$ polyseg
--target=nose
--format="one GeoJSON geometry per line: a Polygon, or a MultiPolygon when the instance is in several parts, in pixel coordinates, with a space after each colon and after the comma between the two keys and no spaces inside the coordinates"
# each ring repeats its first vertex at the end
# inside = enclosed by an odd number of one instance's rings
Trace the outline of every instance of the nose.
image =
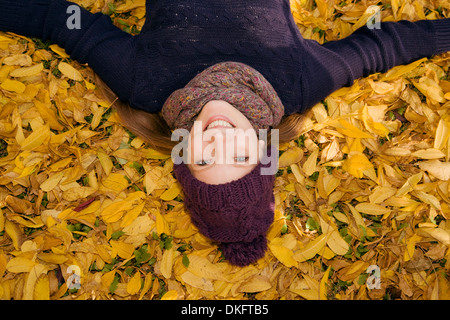
{"type": "Polygon", "coordinates": [[[236,157],[246,157],[250,155],[255,155],[257,158],[257,140],[256,135],[238,128],[218,128],[216,133],[213,135],[211,143],[214,143],[214,156],[216,164],[236,164],[236,157]]]}
{"type": "Polygon", "coordinates": [[[213,149],[215,162],[217,164],[226,164],[235,163],[233,162],[235,152],[237,139],[236,138],[235,130],[231,128],[213,128],[214,132],[210,132],[213,134],[211,138],[211,144],[215,144],[213,149]]]}

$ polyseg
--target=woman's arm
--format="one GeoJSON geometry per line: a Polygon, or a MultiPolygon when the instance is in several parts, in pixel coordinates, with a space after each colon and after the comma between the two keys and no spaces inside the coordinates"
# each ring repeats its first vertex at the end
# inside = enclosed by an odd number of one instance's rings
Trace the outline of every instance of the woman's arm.
{"type": "Polygon", "coordinates": [[[385,72],[395,66],[409,63],[415,60],[445,52],[450,50],[450,18],[441,20],[412,22],[406,21],[381,23],[379,29],[360,28],[348,37],[341,40],[329,42],[323,45],[311,40],[305,40],[306,53],[304,57],[303,82],[305,97],[303,102],[305,106],[312,106],[334,91],[344,86],[352,85],[354,80],[377,72],[385,72]]]}
{"type": "Polygon", "coordinates": [[[119,98],[126,101],[130,98],[133,77],[131,73],[135,49],[134,37],[122,31],[113,25],[110,18],[100,13],[93,14],[73,3],[61,0],[0,0],[0,30],[12,32],[31,37],[36,37],[53,42],[64,48],[71,57],[81,63],[86,63],[118,94],[119,98]]]}

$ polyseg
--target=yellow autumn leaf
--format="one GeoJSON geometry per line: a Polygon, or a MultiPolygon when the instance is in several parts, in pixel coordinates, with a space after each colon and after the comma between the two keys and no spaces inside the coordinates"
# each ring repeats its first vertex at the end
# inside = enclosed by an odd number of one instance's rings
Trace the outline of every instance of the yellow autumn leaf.
{"type": "Polygon", "coordinates": [[[442,90],[438,83],[437,83],[433,80],[429,78],[424,76],[425,77],[421,77],[417,82],[416,80],[412,81],[412,82],[417,89],[423,94],[434,101],[442,103],[446,101],[442,90]]]}
{"type": "Polygon", "coordinates": [[[441,205],[439,200],[434,196],[425,192],[421,191],[418,191],[414,192],[415,197],[416,196],[423,202],[428,204],[432,206],[437,210],[441,210],[441,205]]]}
{"type": "Polygon", "coordinates": [[[39,74],[44,68],[43,63],[38,63],[40,64],[32,65],[34,66],[25,67],[13,70],[10,74],[10,76],[15,77],[24,77],[33,76],[39,74]]]}
{"type": "Polygon", "coordinates": [[[127,180],[123,174],[117,173],[110,173],[102,182],[100,188],[101,191],[106,191],[108,190],[116,192],[120,192],[127,188],[129,184],[128,180],[127,180]]]}
{"type": "Polygon", "coordinates": [[[69,258],[62,254],[50,253],[44,253],[44,252],[38,254],[38,258],[43,261],[49,263],[57,264],[61,264],[67,261],[68,259],[69,258]]]}
{"type": "Polygon", "coordinates": [[[178,292],[175,290],[170,290],[166,292],[161,298],[161,300],[177,300],[178,296],[178,292]]]}
{"type": "MultiPolygon", "coordinates": [[[[101,212],[101,216],[106,223],[111,223],[120,220],[125,213],[130,210],[135,210],[130,212],[130,217],[137,217],[142,210],[144,203],[139,203],[140,200],[142,200],[145,193],[140,191],[131,193],[123,200],[118,199],[105,207],[103,209],[101,212]]],[[[125,224],[131,221],[128,221],[123,223],[125,224]]],[[[130,220],[130,218],[127,219],[130,220]]]]}
{"type": "MultiPolygon", "coordinates": [[[[227,271],[224,264],[214,264],[209,261],[206,257],[198,255],[202,252],[197,252],[197,254],[189,254],[188,257],[189,261],[190,261],[188,269],[191,273],[195,275],[206,279],[217,280],[223,280],[234,281],[236,276],[235,274],[229,276],[223,272],[227,271]]],[[[205,252],[207,254],[211,252],[211,249],[206,249],[205,252]]]]}
{"type": "Polygon", "coordinates": [[[66,53],[64,49],[55,44],[53,44],[49,46],[49,47],[52,51],[56,53],[63,58],[70,58],[70,56],[66,53]]]}
{"type": "Polygon", "coordinates": [[[145,203],[143,202],[140,204],[139,204],[132,209],[126,212],[120,225],[121,227],[125,227],[131,224],[139,215],[142,211],[144,207],[145,203]]]}
{"type": "Polygon", "coordinates": [[[150,289],[153,282],[153,280],[152,282],[153,277],[152,273],[149,272],[145,277],[145,278],[144,282],[143,287],[139,296],[139,300],[143,300],[142,299],[144,296],[150,289]]]}
{"type": "Polygon", "coordinates": [[[72,80],[78,81],[82,81],[83,79],[81,73],[69,64],[64,62],[60,62],[58,66],[58,68],[62,74],[72,80]]]}
{"type": "Polygon", "coordinates": [[[245,281],[241,284],[238,290],[240,292],[242,292],[251,293],[264,291],[269,289],[273,286],[272,285],[269,278],[260,275],[256,275],[245,281]]]}
{"type": "Polygon", "coordinates": [[[182,274],[181,273],[181,278],[184,282],[193,287],[196,288],[207,291],[214,291],[214,289],[213,282],[209,279],[196,275],[189,271],[187,271],[182,274]]]}
{"type": "Polygon", "coordinates": [[[5,58],[2,62],[6,65],[25,66],[31,66],[32,62],[32,60],[30,56],[26,54],[16,54],[5,58]]]}
{"type": "Polygon", "coordinates": [[[47,192],[48,192],[54,189],[60,182],[64,176],[64,172],[60,172],[53,174],[39,185],[42,191],[47,192]]]}
{"type": "Polygon", "coordinates": [[[107,272],[103,274],[101,278],[101,282],[104,287],[109,288],[115,277],[116,271],[117,270],[114,270],[107,272]]]}
{"type": "Polygon", "coordinates": [[[316,289],[290,289],[290,291],[302,297],[307,300],[318,300],[319,298],[319,291],[316,289]]]}
{"type": "Polygon", "coordinates": [[[110,174],[113,167],[113,164],[109,156],[100,149],[97,152],[97,156],[104,171],[107,176],[110,174]]]}
{"type": "Polygon", "coordinates": [[[12,258],[6,265],[6,269],[10,272],[17,273],[26,272],[30,272],[32,269],[36,264],[36,262],[26,258],[22,257],[15,257],[17,258],[12,258]]]}
{"type": "Polygon", "coordinates": [[[5,222],[4,229],[6,233],[11,239],[16,250],[18,250],[21,245],[23,241],[23,236],[21,231],[18,226],[14,223],[8,220],[5,220],[5,222]]]}
{"type": "Polygon", "coordinates": [[[22,93],[25,91],[26,87],[22,82],[16,80],[6,79],[0,84],[0,88],[4,89],[5,90],[17,93],[22,93]]]}
{"type": "Polygon", "coordinates": [[[421,161],[419,164],[420,169],[428,172],[438,179],[443,180],[441,181],[446,181],[450,180],[450,162],[442,162],[438,160],[431,160],[429,161],[421,161]]]}
{"type": "Polygon", "coordinates": [[[367,138],[372,140],[373,136],[363,131],[347,121],[343,119],[339,119],[338,122],[341,126],[336,126],[336,130],[340,133],[346,136],[354,138],[367,138]]]}
{"type": "Polygon", "coordinates": [[[445,119],[440,119],[436,130],[436,134],[434,142],[434,148],[437,149],[441,150],[446,144],[450,136],[450,121],[444,120],[445,119]]]}
{"type": "Polygon", "coordinates": [[[172,200],[178,196],[181,191],[181,186],[178,182],[174,182],[171,187],[161,194],[160,199],[165,201],[169,201],[172,200]]]}
{"type": "Polygon", "coordinates": [[[147,159],[164,160],[170,158],[170,155],[159,152],[153,149],[148,149],[147,154],[146,152],[146,157],[147,159]]]}
{"type": "Polygon", "coordinates": [[[430,149],[425,149],[416,151],[410,154],[413,156],[416,157],[423,159],[437,159],[445,157],[445,154],[441,151],[438,149],[432,148],[428,148],[430,149]]]}
{"type": "Polygon", "coordinates": [[[373,80],[369,79],[368,78],[368,82],[370,86],[371,86],[375,93],[380,94],[386,94],[394,90],[394,86],[393,85],[386,82],[374,82],[373,80]]]}
{"type": "Polygon", "coordinates": [[[439,241],[443,244],[449,247],[450,243],[450,232],[449,230],[445,230],[441,228],[422,227],[417,230],[423,235],[426,236],[430,236],[435,239],[439,241]]]}
{"type": "Polygon", "coordinates": [[[280,239],[278,238],[274,238],[268,245],[269,248],[274,256],[282,263],[288,268],[293,267],[298,265],[298,263],[294,258],[294,252],[290,249],[283,246],[281,244],[277,239],[280,239]]]}
{"type": "Polygon", "coordinates": [[[0,253],[0,278],[2,278],[4,273],[6,270],[7,261],[6,256],[4,253],[0,253]]]}
{"type": "Polygon", "coordinates": [[[326,198],[340,185],[340,179],[334,176],[325,172],[328,171],[324,168],[319,171],[319,175],[317,181],[317,189],[320,196],[325,199],[326,198]]]}
{"type": "Polygon", "coordinates": [[[111,246],[121,258],[125,259],[129,259],[133,256],[134,250],[134,246],[131,244],[125,243],[121,241],[114,240],[110,240],[110,244],[111,246]]]}
{"type": "Polygon", "coordinates": [[[291,165],[299,162],[303,157],[303,150],[298,147],[292,147],[283,152],[279,158],[279,166],[280,168],[287,167],[291,165]]]}
{"type": "Polygon", "coordinates": [[[42,125],[42,126],[35,130],[27,137],[25,139],[21,144],[22,150],[25,151],[29,151],[34,149],[48,142],[50,138],[50,129],[48,125],[42,125]]]}
{"type": "Polygon", "coordinates": [[[389,129],[384,126],[381,122],[383,120],[385,111],[387,106],[369,106],[365,105],[362,110],[362,119],[367,130],[378,135],[382,137],[387,137],[389,133],[389,129]]]}
{"type": "Polygon", "coordinates": [[[127,210],[132,207],[132,203],[131,203],[124,200],[120,201],[117,201],[112,203],[102,210],[101,213],[102,219],[107,223],[112,223],[117,221],[121,219],[126,210],[127,210]]]}
{"type": "Polygon", "coordinates": [[[174,247],[164,251],[161,262],[161,266],[160,267],[162,275],[167,279],[171,278],[172,273],[172,269],[174,261],[174,259],[181,253],[177,251],[176,251],[174,247]]]}
{"type": "Polygon", "coordinates": [[[136,271],[135,273],[128,283],[126,289],[129,294],[134,295],[138,293],[141,288],[141,275],[139,271],[136,271]]]}
{"type": "MultiPolygon", "coordinates": [[[[382,76],[382,80],[385,81],[389,81],[397,78],[403,76],[403,75],[408,73],[415,69],[421,64],[427,60],[427,58],[422,58],[407,65],[403,65],[397,66],[391,69],[385,74],[382,76]]],[[[398,3],[398,0],[392,1],[394,7],[394,3],[398,3]]]]}
{"type": "Polygon", "coordinates": [[[397,191],[396,196],[399,197],[400,197],[408,193],[413,190],[418,183],[422,178],[423,176],[423,172],[419,172],[419,173],[413,175],[408,178],[401,188],[397,191]]]}
{"type": "Polygon", "coordinates": [[[34,298],[35,290],[35,286],[41,274],[43,274],[47,272],[47,267],[41,264],[36,264],[36,265],[32,267],[28,275],[28,277],[26,281],[23,293],[24,293],[23,298],[25,300],[31,300],[34,298]]]}
{"type": "Polygon", "coordinates": [[[297,193],[297,194],[302,201],[308,206],[314,201],[314,196],[304,185],[300,184],[295,184],[294,186],[297,193]]]}
{"type": "Polygon", "coordinates": [[[319,153],[319,149],[316,149],[311,153],[303,165],[303,169],[305,173],[306,176],[310,176],[315,172],[317,171],[317,158],[319,153]]]}
{"type": "Polygon", "coordinates": [[[322,278],[320,282],[319,289],[319,299],[322,300],[327,300],[327,284],[329,275],[331,268],[332,267],[328,267],[322,278]]]}
{"type": "Polygon", "coordinates": [[[47,122],[51,129],[56,130],[63,130],[64,126],[57,120],[57,116],[55,111],[52,108],[50,104],[45,104],[35,99],[34,104],[35,106],[39,112],[42,118],[47,122]]]}
{"type": "MultiPolygon", "coordinates": [[[[131,236],[148,235],[153,228],[155,223],[152,219],[150,219],[148,215],[141,215],[133,220],[130,224],[126,225],[122,230],[124,232],[128,235],[131,236]]],[[[124,220],[122,221],[125,221],[125,217],[124,220]]]]}
{"type": "Polygon", "coordinates": [[[393,187],[385,186],[378,186],[376,187],[375,187],[372,193],[369,197],[369,202],[375,204],[379,204],[381,203],[392,196],[397,192],[397,189],[393,187]]]}
{"type": "Polygon", "coordinates": [[[362,213],[365,213],[371,215],[383,215],[388,214],[392,211],[391,210],[381,205],[372,203],[360,203],[355,206],[356,210],[362,213]]]}
{"type": "Polygon", "coordinates": [[[347,242],[343,239],[337,230],[330,231],[332,232],[327,233],[326,239],[328,247],[336,254],[339,255],[344,255],[348,252],[349,248],[349,246],[347,242]]]}
{"type": "Polygon", "coordinates": [[[92,130],[95,130],[97,128],[101,121],[103,115],[105,111],[105,108],[103,107],[98,107],[95,112],[94,111],[93,117],[91,121],[91,125],[90,126],[92,130]]]}
{"type": "Polygon", "coordinates": [[[391,156],[407,157],[411,155],[411,151],[409,149],[398,147],[391,147],[393,148],[386,149],[384,152],[384,154],[391,156]]]}
{"type": "Polygon", "coordinates": [[[45,275],[40,277],[36,280],[33,296],[33,300],[50,300],[50,284],[49,279],[47,275],[45,275]]]}
{"type": "Polygon", "coordinates": [[[5,216],[1,208],[0,209],[0,232],[3,232],[5,227],[5,216]]]}
{"type": "Polygon", "coordinates": [[[322,234],[313,240],[309,242],[302,248],[296,251],[293,257],[296,261],[301,262],[308,260],[314,257],[314,256],[322,251],[327,241],[327,234],[322,234]]]}
{"type": "Polygon", "coordinates": [[[81,199],[86,198],[93,194],[96,190],[95,188],[89,187],[78,186],[63,191],[63,199],[67,200],[68,201],[76,201],[77,199],[81,199]]]}
{"type": "Polygon", "coordinates": [[[365,171],[373,168],[373,165],[362,152],[355,151],[351,151],[353,152],[349,153],[348,157],[344,162],[342,166],[343,169],[353,176],[357,178],[362,178],[364,174],[365,171]]]}
{"type": "Polygon", "coordinates": [[[156,217],[156,225],[157,233],[160,234],[164,233],[168,235],[171,235],[171,232],[168,223],[164,217],[158,212],[155,213],[156,217]]]}
{"type": "Polygon", "coordinates": [[[406,262],[412,259],[412,256],[413,258],[416,243],[422,239],[421,237],[415,234],[406,240],[407,244],[406,249],[404,255],[404,261],[406,262]]]}

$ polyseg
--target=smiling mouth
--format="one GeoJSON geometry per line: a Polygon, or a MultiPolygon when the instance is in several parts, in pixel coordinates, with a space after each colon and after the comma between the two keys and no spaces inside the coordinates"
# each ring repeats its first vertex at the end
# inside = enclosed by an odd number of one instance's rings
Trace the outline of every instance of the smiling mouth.
{"type": "Polygon", "coordinates": [[[217,128],[233,128],[235,127],[228,118],[227,118],[223,116],[218,116],[220,117],[212,117],[206,124],[203,131],[210,129],[217,128]]]}

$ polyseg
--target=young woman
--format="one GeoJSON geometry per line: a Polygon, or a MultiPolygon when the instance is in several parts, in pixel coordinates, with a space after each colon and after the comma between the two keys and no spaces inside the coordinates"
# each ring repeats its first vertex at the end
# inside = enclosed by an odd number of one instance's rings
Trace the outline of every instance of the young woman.
{"type": "Polygon", "coordinates": [[[322,45],[302,38],[290,12],[289,0],[207,0],[150,0],[146,2],[147,18],[140,35],[132,36],[116,28],[107,16],[91,13],[65,0],[0,0],[0,29],[52,41],[65,48],[72,58],[89,65],[125,104],[118,104],[117,109],[125,125],[159,150],[169,152],[178,141],[171,141],[172,130],[185,129],[192,133],[190,147],[192,164],[175,164],[174,171],[184,190],[184,202],[194,223],[204,235],[220,243],[225,256],[233,265],[247,265],[262,257],[266,249],[265,234],[273,219],[273,198],[272,189],[274,174],[260,174],[270,160],[276,161],[276,149],[259,156],[260,161],[250,162],[250,147],[239,138],[240,129],[249,132],[248,138],[260,152],[264,146],[257,138],[258,129],[279,129],[279,141],[287,141],[296,137],[301,129],[299,115],[337,89],[352,84],[355,79],[424,57],[450,51],[450,19],[412,22],[382,23],[379,29],[361,28],[347,38],[322,45]],[[211,139],[194,143],[196,136],[209,134],[211,139]],[[194,125],[194,120],[201,121],[200,127],[194,125]]]}

